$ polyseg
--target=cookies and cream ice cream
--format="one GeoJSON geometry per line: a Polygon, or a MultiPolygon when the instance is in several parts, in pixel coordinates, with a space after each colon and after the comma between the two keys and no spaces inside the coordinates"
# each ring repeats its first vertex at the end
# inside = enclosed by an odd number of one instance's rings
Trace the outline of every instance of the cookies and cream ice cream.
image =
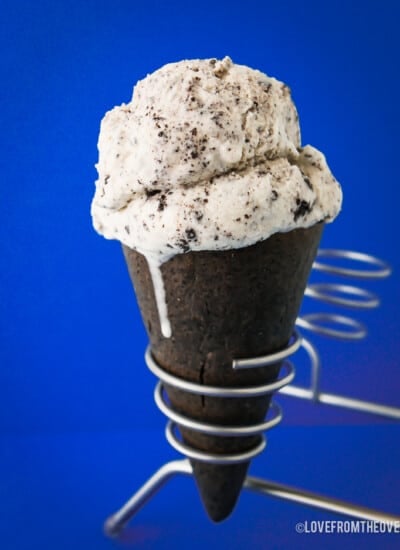
{"type": "Polygon", "coordinates": [[[318,222],[333,220],[340,210],[342,196],[340,187],[328,168],[324,155],[311,146],[301,147],[298,117],[287,86],[275,79],[248,67],[235,64],[227,57],[220,61],[214,59],[184,61],[166,65],[136,84],[132,101],[108,112],[102,121],[99,142],[98,178],[92,206],[93,225],[105,238],[116,239],[146,256],[152,274],[164,337],[171,334],[159,266],[176,254],[202,250],[222,250],[245,247],[266,239],[274,233],[309,227],[318,222]]]}

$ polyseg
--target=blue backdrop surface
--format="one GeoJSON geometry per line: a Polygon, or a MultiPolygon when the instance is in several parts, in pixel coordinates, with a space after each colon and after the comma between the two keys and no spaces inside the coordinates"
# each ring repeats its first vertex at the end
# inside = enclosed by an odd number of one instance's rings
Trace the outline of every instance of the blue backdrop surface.
{"type": "MultiPolygon", "coordinates": [[[[399,406],[400,372],[398,253],[398,158],[400,110],[398,3],[394,1],[306,1],[156,2],[87,0],[66,2],[3,0],[0,6],[1,133],[0,352],[0,546],[8,550],[27,548],[105,548],[135,542],[137,548],[203,547],[217,540],[219,548],[316,547],[350,547],[355,541],[347,535],[303,537],[295,532],[295,522],[331,517],[314,511],[244,494],[238,510],[225,526],[214,527],[205,520],[194,489],[187,479],[165,489],[143,514],[132,540],[114,544],[101,536],[101,519],[128,496],[165,459],[175,456],[163,439],[163,421],[152,400],[154,380],[141,359],[147,341],[118,243],[103,240],[92,230],[89,210],[94,188],[98,130],[104,111],[130,99],[134,83],[165,63],[186,58],[231,56],[234,61],[257,68],[288,83],[299,111],[303,141],[323,150],[344,192],[343,210],[337,221],[326,229],[322,246],[358,250],[385,258],[394,269],[391,279],[360,285],[381,295],[381,309],[355,314],[370,328],[367,340],[353,344],[316,339],[324,366],[323,389],[399,406]]],[[[392,421],[281,397],[286,416],[283,425],[270,434],[268,451],[254,463],[255,473],[347,497],[400,513],[395,496],[399,494],[399,426],[392,421]]],[[[298,354],[299,380],[307,381],[307,361],[298,354]]],[[[357,537],[358,544],[375,548],[376,537],[357,537]]],[[[307,298],[303,310],[316,311],[321,307],[307,298]]],[[[384,547],[395,547],[396,539],[387,534],[384,547]]]]}

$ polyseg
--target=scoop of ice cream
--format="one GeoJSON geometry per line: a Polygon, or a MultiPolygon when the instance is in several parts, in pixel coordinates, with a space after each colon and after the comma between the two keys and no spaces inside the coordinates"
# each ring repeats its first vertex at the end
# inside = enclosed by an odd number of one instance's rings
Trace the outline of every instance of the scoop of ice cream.
{"type": "Polygon", "coordinates": [[[164,261],[174,254],[191,250],[218,250],[243,247],[267,238],[272,234],[331,220],[338,214],[341,203],[341,189],[331,173],[322,154],[310,146],[301,148],[297,113],[286,85],[255,70],[234,63],[227,57],[220,62],[214,59],[187,61],[166,65],[137,84],[131,102],[115,108],[106,114],[102,122],[99,140],[98,180],[92,206],[93,222],[96,230],[108,238],[117,239],[129,247],[164,261]]]}

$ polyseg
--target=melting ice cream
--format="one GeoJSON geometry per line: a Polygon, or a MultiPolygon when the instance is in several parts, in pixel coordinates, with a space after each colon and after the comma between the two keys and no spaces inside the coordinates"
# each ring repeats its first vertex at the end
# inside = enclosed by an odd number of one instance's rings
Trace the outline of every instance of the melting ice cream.
{"type": "Polygon", "coordinates": [[[341,209],[342,189],[329,170],[324,155],[309,145],[301,147],[297,112],[286,85],[256,70],[235,64],[227,57],[220,61],[215,59],[183,61],[166,65],[136,84],[131,102],[110,110],[102,121],[98,145],[99,150],[98,177],[92,208],[93,225],[105,238],[116,239],[147,257],[153,281],[163,335],[168,338],[171,334],[160,265],[176,254],[201,250],[223,250],[248,246],[266,239],[274,233],[309,227],[321,221],[331,222],[341,209]]]}

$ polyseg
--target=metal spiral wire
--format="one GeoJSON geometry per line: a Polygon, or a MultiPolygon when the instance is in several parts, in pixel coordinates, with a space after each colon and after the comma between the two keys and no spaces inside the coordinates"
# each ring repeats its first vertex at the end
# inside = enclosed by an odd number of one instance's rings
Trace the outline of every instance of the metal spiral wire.
{"type": "Polygon", "coordinates": [[[236,369],[264,367],[284,360],[280,376],[276,382],[248,387],[217,387],[199,384],[187,381],[165,371],[158,365],[151,353],[150,347],[146,350],[145,357],[146,364],[151,371],[159,380],[156,386],[154,394],[155,401],[159,409],[169,420],[166,427],[166,437],[168,441],[177,451],[190,458],[214,464],[235,464],[248,461],[262,452],[266,446],[266,439],[263,432],[277,425],[282,419],[281,407],[272,401],[266,421],[246,426],[221,426],[197,421],[173,410],[167,401],[164,388],[164,384],[192,393],[206,396],[235,398],[252,397],[271,394],[281,389],[293,380],[295,374],[293,364],[286,359],[298,350],[301,344],[301,337],[295,330],[287,347],[282,351],[257,358],[234,360],[232,367],[236,369]],[[224,437],[242,437],[254,435],[260,435],[260,441],[248,451],[229,455],[206,453],[184,443],[179,438],[176,433],[176,426],[181,426],[210,435],[224,437]]]}
{"type": "MultiPolygon", "coordinates": [[[[392,272],[391,268],[387,263],[372,255],[352,251],[335,249],[320,249],[317,254],[317,258],[313,265],[314,270],[335,276],[364,280],[378,280],[388,277],[392,272]],[[329,263],[320,260],[325,259],[357,262],[360,266],[355,269],[329,263]]],[[[293,385],[282,389],[281,392],[291,396],[309,399],[322,403],[341,406],[349,409],[372,413],[394,419],[400,419],[400,408],[392,407],[333,394],[324,393],[320,391],[321,368],[321,361],[316,347],[308,339],[302,338],[302,345],[309,357],[311,365],[311,388],[305,388],[293,385]]],[[[341,340],[352,341],[363,339],[367,333],[365,325],[355,318],[339,313],[311,313],[299,317],[296,321],[296,326],[315,334],[341,340]]],[[[379,297],[373,293],[357,286],[337,283],[315,283],[307,286],[305,295],[325,303],[355,310],[364,310],[376,308],[380,303],[379,297]]]]}
{"type": "MultiPolygon", "coordinates": [[[[320,249],[317,254],[317,259],[313,265],[313,270],[323,272],[327,274],[363,280],[375,280],[388,277],[391,273],[391,268],[387,263],[371,255],[353,251],[333,249],[320,249]],[[362,267],[355,269],[321,262],[320,258],[325,258],[354,261],[369,268],[362,267]]],[[[375,294],[362,288],[345,284],[331,283],[315,283],[307,286],[305,295],[323,302],[348,308],[361,310],[377,308],[381,301],[375,294]]],[[[359,321],[353,318],[339,314],[327,313],[312,313],[298,318],[296,322],[297,326],[318,334],[344,340],[358,340],[364,338],[367,333],[366,327],[359,321]],[[340,328],[325,327],[326,323],[340,328]]]]}

